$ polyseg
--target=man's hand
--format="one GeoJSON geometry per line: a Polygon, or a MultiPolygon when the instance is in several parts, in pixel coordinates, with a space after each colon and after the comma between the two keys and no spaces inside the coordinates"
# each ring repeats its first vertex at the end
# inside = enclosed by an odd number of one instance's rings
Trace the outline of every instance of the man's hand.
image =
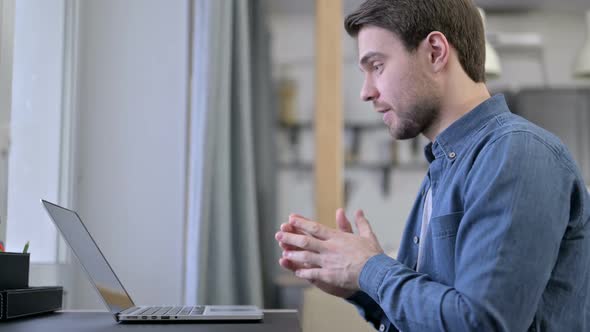
{"type": "Polygon", "coordinates": [[[333,295],[347,298],[359,289],[358,280],[362,269],[367,260],[373,256],[383,252],[369,224],[361,210],[357,211],[355,222],[359,231],[359,235],[352,234],[352,228],[343,211],[339,208],[336,218],[339,230],[332,229],[297,215],[290,216],[289,223],[281,225],[281,231],[276,234],[276,238],[283,249],[283,257],[279,262],[282,266],[295,272],[298,277],[308,280],[323,290],[333,295]]]}
{"type": "MultiPolygon", "coordinates": [[[[321,290],[331,295],[343,298],[347,298],[353,295],[354,291],[330,285],[320,281],[315,280],[310,282],[321,290]]],[[[336,220],[339,229],[344,232],[352,233],[352,227],[345,215],[343,209],[338,209],[336,213],[336,220]]],[[[301,264],[293,262],[286,258],[280,258],[279,263],[282,267],[294,272],[300,269],[305,268],[317,267],[305,263],[301,264]]],[[[307,234],[297,230],[293,226],[288,223],[282,224],[280,229],[282,232],[286,232],[298,234],[307,234]]],[[[279,242],[279,244],[284,251],[289,251],[302,250],[299,248],[295,247],[279,242]]],[[[298,218],[309,220],[301,215],[292,214],[289,219],[298,218]]]]}

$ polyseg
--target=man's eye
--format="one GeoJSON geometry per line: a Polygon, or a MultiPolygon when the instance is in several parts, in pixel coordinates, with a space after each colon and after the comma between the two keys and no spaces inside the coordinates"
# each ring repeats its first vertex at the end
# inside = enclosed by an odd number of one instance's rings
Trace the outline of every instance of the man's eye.
{"type": "Polygon", "coordinates": [[[381,71],[381,70],[383,66],[383,64],[377,64],[373,65],[373,70],[376,71],[381,71]]]}

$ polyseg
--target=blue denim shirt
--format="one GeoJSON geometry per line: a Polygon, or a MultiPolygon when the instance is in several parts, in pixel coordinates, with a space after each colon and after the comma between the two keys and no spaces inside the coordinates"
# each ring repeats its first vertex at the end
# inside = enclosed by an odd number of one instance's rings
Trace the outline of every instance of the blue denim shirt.
{"type": "Polygon", "coordinates": [[[364,317],[382,331],[590,331],[589,283],[590,279],[590,205],[589,196],[578,168],[566,148],[555,136],[510,112],[502,95],[496,95],[457,120],[425,148],[426,157],[431,164],[407,222],[397,260],[382,254],[370,258],[362,270],[359,281],[361,290],[349,299],[364,317]],[[419,239],[424,196],[430,186],[432,193],[432,213],[426,237],[419,239]],[[417,267],[418,247],[422,240],[424,248],[423,262],[417,267]]]}

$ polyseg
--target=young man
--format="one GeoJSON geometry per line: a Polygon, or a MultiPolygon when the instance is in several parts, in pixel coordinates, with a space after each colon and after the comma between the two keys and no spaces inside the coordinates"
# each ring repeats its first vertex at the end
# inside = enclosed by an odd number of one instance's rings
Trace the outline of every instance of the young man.
{"type": "Polygon", "coordinates": [[[589,283],[590,279],[590,200],[581,175],[568,151],[555,136],[509,112],[503,96],[490,97],[484,82],[485,47],[482,21],[471,0],[367,0],[344,21],[347,32],[357,39],[361,69],[365,78],[360,97],[373,104],[396,139],[408,139],[423,133],[432,142],[424,148],[430,166],[408,220],[397,260],[385,255],[362,212],[357,212],[355,221],[359,232],[355,234],[342,210],[337,211],[338,230],[330,229],[298,215],[291,215],[276,236],[284,252],[279,264],[330,294],[344,298],[356,305],[365,318],[381,331],[576,331],[590,331],[589,283]]]}

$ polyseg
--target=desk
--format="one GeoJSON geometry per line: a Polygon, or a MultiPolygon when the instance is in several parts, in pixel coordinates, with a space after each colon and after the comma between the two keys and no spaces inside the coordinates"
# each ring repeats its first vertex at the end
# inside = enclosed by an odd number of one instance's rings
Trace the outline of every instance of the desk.
{"type": "Polygon", "coordinates": [[[293,310],[265,310],[263,322],[241,323],[123,323],[117,323],[109,312],[87,312],[65,311],[34,317],[0,322],[0,332],[15,332],[58,331],[71,332],[75,331],[94,332],[127,331],[183,331],[197,332],[201,331],[214,332],[269,332],[273,331],[290,332],[300,332],[301,330],[297,312],[293,310]]]}

